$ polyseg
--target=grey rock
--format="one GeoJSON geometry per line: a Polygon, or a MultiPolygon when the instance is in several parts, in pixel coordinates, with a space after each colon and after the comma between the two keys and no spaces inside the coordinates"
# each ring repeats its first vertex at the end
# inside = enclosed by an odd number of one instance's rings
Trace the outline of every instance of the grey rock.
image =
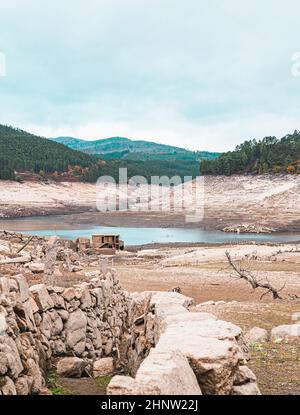
{"type": "Polygon", "coordinates": [[[256,383],[250,382],[249,382],[242,385],[237,386],[233,386],[231,394],[234,395],[261,395],[261,393],[256,383]]]}
{"type": "Polygon", "coordinates": [[[95,361],[93,365],[93,373],[94,377],[99,377],[112,374],[114,371],[114,362],[113,358],[109,357],[105,358],[103,358],[95,361]]]}
{"type": "Polygon", "coordinates": [[[300,340],[300,324],[295,324],[291,325],[283,325],[275,327],[271,330],[271,340],[276,340],[280,339],[287,340],[300,340]]]}
{"type": "Polygon", "coordinates": [[[18,286],[18,294],[20,298],[20,301],[23,302],[27,301],[29,298],[29,287],[27,281],[23,275],[21,274],[11,277],[11,279],[15,280],[18,286]]]}
{"type": "Polygon", "coordinates": [[[86,340],[87,318],[85,314],[79,309],[69,314],[69,318],[65,325],[66,337],[66,344],[68,348],[74,351],[77,355],[81,355],[85,349],[86,340]]]}
{"type": "Polygon", "coordinates": [[[245,335],[246,340],[251,344],[252,343],[260,343],[267,342],[269,339],[269,335],[267,331],[267,330],[258,327],[254,327],[248,331],[245,335]]]}
{"type": "Polygon", "coordinates": [[[239,367],[235,375],[234,384],[235,385],[239,385],[250,382],[256,382],[256,377],[254,374],[247,366],[243,365],[244,366],[239,366],[239,367]]]}
{"type": "Polygon", "coordinates": [[[7,376],[3,377],[5,378],[0,379],[0,394],[7,396],[11,395],[15,395],[17,394],[15,386],[13,381],[7,376]]]}
{"type": "Polygon", "coordinates": [[[60,359],[57,364],[57,372],[59,376],[66,377],[71,377],[80,378],[82,374],[83,371],[87,365],[87,364],[84,360],[77,357],[65,357],[67,358],[60,359]]]}
{"type": "Polygon", "coordinates": [[[28,264],[28,268],[29,268],[31,272],[36,273],[40,273],[44,272],[45,268],[45,264],[40,262],[32,262],[28,264]]]}
{"type": "Polygon", "coordinates": [[[40,285],[35,285],[30,287],[30,292],[31,292],[36,303],[39,308],[40,311],[45,311],[54,307],[54,304],[44,284],[38,284],[40,285]]]}
{"type": "Polygon", "coordinates": [[[6,332],[7,327],[6,318],[4,314],[4,313],[1,312],[0,315],[0,336],[3,336],[6,332]]]}
{"type": "Polygon", "coordinates": [[[296,323],[300,322],[300,311],[298,312],[293,313],[291,319],[292,323],[296,323]]]}

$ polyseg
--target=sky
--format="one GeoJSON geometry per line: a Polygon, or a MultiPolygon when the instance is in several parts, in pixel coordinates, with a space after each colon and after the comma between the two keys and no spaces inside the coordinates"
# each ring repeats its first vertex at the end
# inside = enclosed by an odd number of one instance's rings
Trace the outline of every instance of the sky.
{"type": "Polygon", "coordinates": [[[0,123],[12,125],[46,137],[71,136],[86,139],[97,139],[116,136],[150,140],[197,150],[223,151],[231,149],[244,140],[272,135],[281,136],[300,128],[300,53],[300,32],[299,28],[300,4],[298,0],[255,0],[249,1],[229,0],[86,0],[11,0],[0,2],[0,76],[0,93],[0,123]]]}

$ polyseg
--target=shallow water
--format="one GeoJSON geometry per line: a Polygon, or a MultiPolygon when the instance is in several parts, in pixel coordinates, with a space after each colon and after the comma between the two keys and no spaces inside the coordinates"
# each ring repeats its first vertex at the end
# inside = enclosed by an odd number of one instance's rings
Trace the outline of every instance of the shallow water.
{"type": "Polygon", "coordinates": [[[249,241],[266,242],[287,242],[300,241],[300,233],[294,233],[257,234],[230,234],[219,231],[211,231],[198,229],[170,228],[152,228],[130,227],[103,227],[97,226],[84,229],[76,229],[76,224],[74,229],[29,229],[23,230],[20,232],[45,236],[50,236],[55,235],[65,239],[75,239],[79,237],[86,237],[90,238],[92,234],[103,234],[107,233],[120,234],[126,245],[138,245],[154,243],[174,243],[178,242],[187,243],[220,243],[249,241]]]}

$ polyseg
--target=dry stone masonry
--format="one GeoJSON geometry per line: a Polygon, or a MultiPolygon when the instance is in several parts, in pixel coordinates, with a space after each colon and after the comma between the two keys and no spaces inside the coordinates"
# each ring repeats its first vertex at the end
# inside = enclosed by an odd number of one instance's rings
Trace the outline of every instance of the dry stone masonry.
{"type": "Polygon", "coordinates": [[[88,365],[92,366],[95,361],[102,357],[113,356],[119,348],[122,335],[126,327],[128,319],[128,294],[122,290],[113,271],[109,271],[87,282],[68,288],[51,286],[47,287],[43,284],[34,285],[29,288],[25,279],[21,274],[10,278],[0,277],[0,394],[6,395],[13,394],[37,394],[43,392],[46,372],[56,360],[61,357],[70,359],[57,365],[62,374],[68,365],[70,373],[80,373],[88,365]]]}
{"type": "Polygon", "coordinates": [[[187,308],[193,300],[178,293],[171,292],[165,293],[153,292],[134,294],[131,306],[131,317],[136,327],[132,329],[128,353],[129,365],[136,377],[114,376],[108,388],[108,394],[218,394],[222,395],[229,394],[237,395],[260,394],[256,381],[256,377],[247,366],[248,348],[240,328],[230,323],[218,320],[214,315],[201,312],[189,312],[187,308]]]}
{"type": "MultiPolygon", "coordinates": [[[[88,281],[66,288],[60,286],[37,284],[29,287],[23,274],[7,277],[0,276],[0,395],[46,394],[46,372],[54,367],[60,376],[81,377],[85,370],[95,376],[110,375],[114,372],[114,362],[122,356],[132,376],[114,376],[108,387],[108,394],[236,394],[259,394],[255,376],[247,366],[248,348],[240,328],[230,323],[218,320],[214,315],[202,312],[192,312],[188,310],[193,300],[175,292],[148,292],[130,295],[120,287],[116,274],[106,265],[99,271],[93,271],[88,281]]],[[[45,269],[52,267],[51,255],[45,269]]]]}

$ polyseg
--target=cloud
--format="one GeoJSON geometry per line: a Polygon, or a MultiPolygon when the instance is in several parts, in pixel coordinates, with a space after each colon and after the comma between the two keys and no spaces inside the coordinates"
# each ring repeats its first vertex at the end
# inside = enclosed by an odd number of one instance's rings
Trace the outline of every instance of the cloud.
{"type": "Polygon", "coordinates": [[[298,30],[299,3],[295,0],[280,1],[271,0],[242,3],[236,0],[206,2],[197,0],[153,0],[149,2],[138,0],[82,0],[48,1],[12,0],[0,4],[0,51],[6,54],[7,76],[0,78],[0,122],[12,124],[47,136],[74,135],[83,138],[99,138],[117,135],[156,140],[161,142],[199,149],[225,150],[233,147],[244,139],[269,135],[281,135],[298,128],[300,80],[291,76],[292,55],[300,49],[298,30]]]}

